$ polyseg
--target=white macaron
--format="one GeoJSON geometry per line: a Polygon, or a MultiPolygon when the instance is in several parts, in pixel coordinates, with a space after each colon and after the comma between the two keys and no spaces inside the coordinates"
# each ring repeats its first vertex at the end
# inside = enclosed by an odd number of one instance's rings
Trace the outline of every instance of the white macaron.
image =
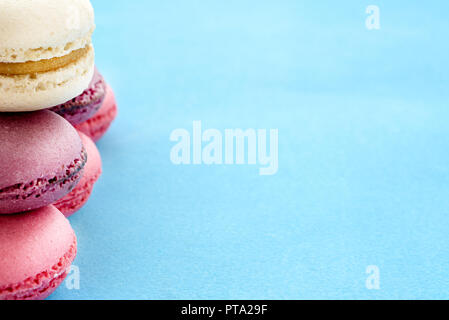
{"type": "Polygon", "coordinates": [[[0,0],[0,112],[11,112],[32,111],[48,108],[65,102],[79,95],[88,87],[94,72],[94,52],[91,40],[92,34],[95,28],[93,8],[89,0],[0,0]]]}

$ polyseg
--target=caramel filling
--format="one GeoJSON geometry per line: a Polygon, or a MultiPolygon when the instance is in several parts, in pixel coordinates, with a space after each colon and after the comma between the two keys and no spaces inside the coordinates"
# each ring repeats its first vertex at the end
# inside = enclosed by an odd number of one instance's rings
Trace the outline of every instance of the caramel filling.
{"type": "Polygon", "coordinates": [[[0,63],[0,75],[5,75],[10,76],[32,74],[38,73],[42,73],[52,71],[62,68],[72,63],[77,61],[86,55],[90,51],[90,46],[87,46],[84,48],[73,51],[69,54],[64,56],[55,58],[37,61],[30,61],[22,63],[0,63]]]}

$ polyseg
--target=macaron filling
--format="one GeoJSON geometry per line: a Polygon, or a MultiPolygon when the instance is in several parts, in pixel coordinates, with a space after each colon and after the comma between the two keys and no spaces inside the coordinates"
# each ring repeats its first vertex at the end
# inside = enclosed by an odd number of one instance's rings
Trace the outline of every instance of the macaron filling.
{"type": "Polygon", "coordinates": [[[68,270],[74,259],[77,252],[77,241],[75,235],[72,244],[67,252],[61,257],[57,263],[46,270],[32,277],[30,277],[19,283],[9,284],[0,288],[0,298],[7,300],[24,300],[37,297],[45,297],[52,293],[67,276],[68,270]]]}
{"type": "Polygon", "coordinates": [[[84,57],[88,54],[90,50],[93,50],[91,45],[87,45],[86,47],[72,51],[72,52],[66,55],[59,57],[37,61],[30,61],[22,63],[0,63],[0,75],[12,76],[32,74],[39,73],[43,73],[60,69],[78,61],[84,57]]]}
{"type": "Polygon", "coordinates": [[[83,148],[79,157],[67,166],[62,167],[60,171],[56,175],[49,177],[42,177],[27,183],[21,183],[0,189],[0,201],[17,200],[26,200],[32,198],[38,199],[44,196],[47,192],[56,190],[57,189],[65,189],[69,185],[68,189],[71,191],[82,176],[82,171],[87,161],[87,154],[85,149],[83,148]]]}

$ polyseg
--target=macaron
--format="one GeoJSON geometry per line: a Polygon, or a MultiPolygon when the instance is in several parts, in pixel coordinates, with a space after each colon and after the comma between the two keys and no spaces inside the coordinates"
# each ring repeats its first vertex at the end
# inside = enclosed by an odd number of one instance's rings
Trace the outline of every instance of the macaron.
{"type": "Polygon", "coordinates": [[[61,212],[52,205],[32,211],[14,215],[0,216],[0,300],[36,300],[45,299],[63,282],[76,255],[77,249],[77,242],[75,234],[68,221],[61,212]]]}
{"type": "Polygon", "coordinates": [[[82,123],[75,126],[76,129],[82,132],[91,138],[95,142],[102,138],[107,131],[117,115],[118,111],[117,105],[114,93],[111,87],[107,84],[106,91],[106,95],[103,103],[98,112],[92,117],[86,121],[82,123]]]}
{"type": "Polygon", "coordinates": [[[0,112],[16,112],[33,111],[48,108],[65,102],[81,94],[89,85],[94,73],[94,51],[91,41],[91,36],[95,28],[93,8],[89,0],[0,0],[0,112]]]}
{"type": "Polygon", "coordinates": [[[106,93],[106,84],[102,76],[95,67],[94,76],[90,83],[89,87],[80,95],[63,104],[61,104],[50,109],[63,117],[73,125],[79,124],[91,118],[100,108],[104,100],[106,93]]]}
{"type": "Polygon", "coordinates": [[[64,119],[55,113],[47,110],[23,113],[0,113],[0,214],[8,214],[26,211],[46,206],[62,198],[72,190],[81,178],[87,158],[86,152],[77,131],[64,119]]]}
{"type": "Polygon", "coordinates": [[[54,203],[54,206],[58,208],[67,218],[83,207],[88,200],[92,192],[94,185],[99,178],[102,172],[102,163],[100,154],[94,142],[83,133],[79,132],[82,141],[87,153],[87,161],[84,169],[84,173],[81,179],[75,188],[71,192],[61,199],[54,203]]]}

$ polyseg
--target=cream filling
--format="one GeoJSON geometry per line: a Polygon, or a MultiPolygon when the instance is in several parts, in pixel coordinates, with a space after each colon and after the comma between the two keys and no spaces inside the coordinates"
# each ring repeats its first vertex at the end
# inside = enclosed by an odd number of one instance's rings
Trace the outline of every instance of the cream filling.
{"type": "Polygon", "coordinates": [[[14,76],[40,73],[47,72],[59,69],[76,62],[86,55],[87,55],[90,48],[88,45],[84,48],[73,51],[69,54],[64,56],[55,58],[42,60],[38,61],[31,61],[23,63],[0,63],[0,75],[14,76]]]}

